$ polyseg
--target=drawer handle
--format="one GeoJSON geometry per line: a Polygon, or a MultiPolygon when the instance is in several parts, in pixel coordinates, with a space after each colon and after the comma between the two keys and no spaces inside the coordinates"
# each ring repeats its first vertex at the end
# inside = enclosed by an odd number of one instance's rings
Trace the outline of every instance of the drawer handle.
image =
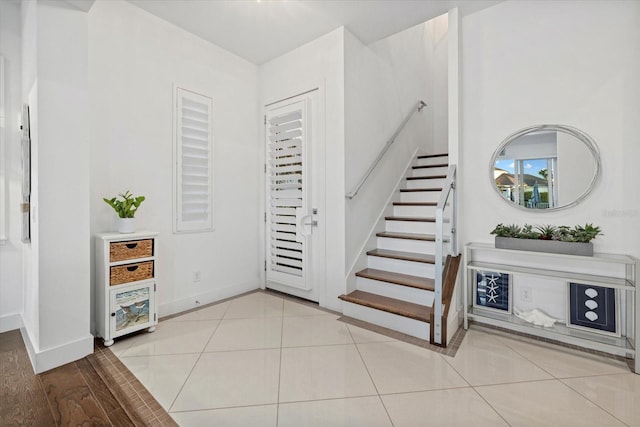
{"type": "Polygon", "coordinates": [[[138,243],[130,243],[126,244],[126,246],[128,249],[133,249],[137,247],[138,243]]]}
{"type": "Polygon", "coordinates": [[[136,266],[130,266],[126,267],[129,272],[132,272],[137,270],[139,266],[135,265],[136,266]]]}
{"type": "Polygon", "coordinates": [[[114,312],[110,314],[112,315],[110,316],[115,317],[116,315],[116,313],[114,312]]]}

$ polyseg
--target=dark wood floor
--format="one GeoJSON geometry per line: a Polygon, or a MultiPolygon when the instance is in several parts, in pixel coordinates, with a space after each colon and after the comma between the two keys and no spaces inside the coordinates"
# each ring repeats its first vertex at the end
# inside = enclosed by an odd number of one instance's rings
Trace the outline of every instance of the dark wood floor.
{"type": "Polygon", "coordinates": [[[141,384],[137,381],[111,352],[96,342],[95,353],[85,358],[51,370],[39,375],[34,375],[20,332],[16,330],[0,334],[0,426],[175,426],[175,423],[141,384]]]}

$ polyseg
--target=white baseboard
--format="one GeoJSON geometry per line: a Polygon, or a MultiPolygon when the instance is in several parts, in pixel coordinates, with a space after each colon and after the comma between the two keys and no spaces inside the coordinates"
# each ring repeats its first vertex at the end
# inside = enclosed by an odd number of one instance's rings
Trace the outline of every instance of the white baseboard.
{"type": "Polygon", "coordinates": [[[163,303],[158,305],[158,314],[159,318],[178,313],[218,301],[223,299],[232,297],[250,291],[260,289],[260,285],[256,282],[250,282],[239,284],[217,289],[213,291],[191,296],[177,300],[163,303]]]}
{"type": "Polygon", "coordinates": [[[454,314],[449,313],[447,321],[447,343],[450,343],[454,335],[458,329],[461,325],[462,318],[461,317],[461,311],[457,310],[454,314]]]}
{"type": "Polygon", "coordinates": [[[52,348],[39,351],[36,351],[34,346],[26,329],[23,326],[20,330],[23,338],[24,343],[35,373],[38,374],[63,365],[83,358],[93,353],[94,347],[94,337],[90,335],[66,344],[52,348]]]}
{"type": "Polygon", "coordinates": [[[22,315],[19,313],[11,314],[0,316],[0,333],[1,333],[13,330],[20,329],[23,325],[22,315]]]}

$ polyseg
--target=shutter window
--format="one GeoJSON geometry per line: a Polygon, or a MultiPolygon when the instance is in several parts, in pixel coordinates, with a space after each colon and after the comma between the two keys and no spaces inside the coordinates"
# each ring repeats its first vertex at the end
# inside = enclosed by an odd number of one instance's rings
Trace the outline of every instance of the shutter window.
{"type": "Polygon", "coordinates": [[[213,154],[212,115],[213,105],[212,98],[180,88],[176,88],[176,107],[175,124],[176,134],[175,161],[176,165],[175,174],[175,232],[196,231],[213,230],[213,154]]]}

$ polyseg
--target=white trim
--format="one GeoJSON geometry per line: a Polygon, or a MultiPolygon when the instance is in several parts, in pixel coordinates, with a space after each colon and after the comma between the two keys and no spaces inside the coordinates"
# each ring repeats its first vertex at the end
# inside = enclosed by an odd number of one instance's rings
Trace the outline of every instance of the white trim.
{"type": "Polygon", "coordinates": [[[157,305],[158,313],[158,318],[174,314],[179,313],[224,299],[236,296],[246,292],[259,289],[261,287],[259,283],[253,281],[220,288],[209,292],[203,293],[157,305]]]}
{"type": "Polygon", "coordinates": [[[53,348],[37,351],[30,339],[26,328],[22,327],[21,330],[22,337],[35,373],[38,374],[63,365],[83,358],[93,353],[94,345],[94,337],[90,334],[75,341],[62,345],[53,348]]]}
{"type": "Polygon", "coordinates": [[[0,245],[4,245],[8,239],[7,234],[7,209],[8,203],[7,180],[7,166],[5,132],[6,122],[5,87],[5,61],[4,56],[0,55],[0,245]]]}
{"type": "Polygon", "coordinates": [[[21,313],[14,313],[0,316],[0,333],[2,333],[13,330],[19,329],[23,327],[23,321],[21,313]]]}

